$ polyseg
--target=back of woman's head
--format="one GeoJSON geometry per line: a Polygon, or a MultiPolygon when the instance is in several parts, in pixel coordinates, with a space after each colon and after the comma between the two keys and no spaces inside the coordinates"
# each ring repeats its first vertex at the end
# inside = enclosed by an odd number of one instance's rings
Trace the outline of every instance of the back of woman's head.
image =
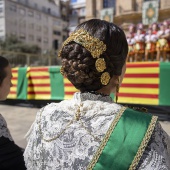
{"type": "MultiPolygon", "coordinates": [[[[92,56],[92,52],[88,50],[84,46],[89,46],[87,41],[87,45],[82,45],[82,43],[77,42],[73,41],[69,41],[69,43],[64,43],[62,48],[60,54],[62,61],[62,69],[66,77],[71,81],[74,86],[82,92],[87,91],[95,91],[100,89],[107,84],[101,84],[101,77],[102,73],[97,70],[95,65],[96,63],[96,57],[92,56]]],[[[95,39],[96,37],[106,45],[106,49],[97,57],[104,59],[106,64],[105,72],[109,73],[109,74],[112,79],[113,75],[121,76],[122,68],[126,60],[128,49],[126,38],[124,33],[119,27],[112,23],[97,19],[92,19],[81,24],[76,27],[75,32],[79,30],[83,30],[87,31],[87,35],[85,39],[82,36],[82,40],[84,44],[89,35],[95,39]]],[[[99,44],[102,42],[97,42],[99,44]]]]}
{"type": "Polygon", "coordinates": [[[6,76],[5,68],[9,65],[9,61],[5,58],[1,56],[0,57],[0,85],[1,85],[3,81],[6,76]]]}

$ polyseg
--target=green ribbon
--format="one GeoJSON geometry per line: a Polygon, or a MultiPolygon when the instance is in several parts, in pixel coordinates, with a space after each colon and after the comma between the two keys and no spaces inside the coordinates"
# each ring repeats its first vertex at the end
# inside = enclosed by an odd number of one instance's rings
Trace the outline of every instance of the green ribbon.
{"type": "Polygon", "coordinates": [[[17,91],[17,99],[27,99],[27,91],[28,83],[28,79],[26,75],[27,75],[27,67],[19,67],[18,72],[18,76],[17,91]]]}
{"type": "Polygon", "coordinates": [[[94,170],[110,170],[114,169],[115,170],[124,170],[128,169],[132,162],[144,137],[152,118],[152,116],[151,115],[142,113],[128,108],[124,112],[117,124],[110,137],[99,158],[93,169],[94,170]]]}
{"type": "Polygon", "coordinates": [[[51,99],[56,100],[63,100],[64,98],[64,79],[60,72],[60,67],[50,67],[49,69],[50,77],[51,93],[51,99]]]}

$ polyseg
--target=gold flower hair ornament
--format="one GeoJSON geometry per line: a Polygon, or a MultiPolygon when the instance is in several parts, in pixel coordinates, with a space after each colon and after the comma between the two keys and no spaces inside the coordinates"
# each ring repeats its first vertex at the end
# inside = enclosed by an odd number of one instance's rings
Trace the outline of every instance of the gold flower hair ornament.
{"type": "MultiPolygon", "coordinates": [[[[106,68],[106,63],[104,58],[100,58],[100,55],[103,54],[104,51],[106,51],[106,45],[101,41],[99,39],[92,36],[85,30],[81,29],[79,29],[71,34],[63,44],[62,47],[63,48],[66,45],[73,41],[81,45],[88,50],[91,54],[93,58],[96,58],[95,66],[97,71],[102,73],[101,78],[101,82],[103,85],[107,85],[109,83],[110,79],[110,74],[108,72],[104,72],[104,71],[106,68]]],[[[58,56],[61,57],[61,53],[62,49],[59,52],[58,56]]],[[[61,72],[63,73],[63,69],[61,72]]]]}

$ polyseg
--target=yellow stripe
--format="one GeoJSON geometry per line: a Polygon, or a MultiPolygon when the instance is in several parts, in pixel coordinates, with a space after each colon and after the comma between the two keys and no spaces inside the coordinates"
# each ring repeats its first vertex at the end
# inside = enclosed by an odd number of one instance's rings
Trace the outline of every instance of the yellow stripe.
{"type": "Polygon", "coordinates": [[[42,100],[51,99],[51,96],[50,95],[46,95],[42,94],[41,95],[39,94],[37,95],[27,95],[27,99],[38,99],[42,100]]]}
{"type": "Polygon", "coordinates": [[[18,81],[19,80],[11,80],[13,85],[17,85],[18,81]]]}
{"type": "Polygon", "coordinates": [[[142,94],[159,94],[159,89],[149,88],[131,88],[121,87],[120,90],[120,94],[121,92],[124,93],[128,93],[135,94],[133,93],[137,94],[135,93],[142,94]]]}
{"type": "Polygon", "coordinates": [[[12,70],[16,71],[17,70],[20,68],[12,68],[12,70]]]}
{"type": "Polygon", "coordinates": [[[65,86],[64,88],[65,92],[77,92],[78,91],[74,86],[72,87],[67,87],[65,86]]]}
{"type": "Polygon", "coordinates": [[[71,85],[71,82],[66,78],[64,78],[64,83],[70,83],[71,85]]]}
{"type": "MultiPolygon", "coordinates": [[[[158,64],[160,62],[156,61],[151,62],[145,61],[141,61],[143,62],[135,62],[134,65],[137,64],[142,64],[140,65],[145,64],[149,64],[153,63],[156,64],[157,63],[158,64]]],[[[128,63],[133,64],[131,62],[127,62],[128,65],[128,63]]]]}
{"type": "Polygon", "coordinates": [[[16,99],[16,94],[10,94],[6,97],[9,99],[16,99]]]}
{"type": "Polygon", "coordinates": [[[31,83],[36,84],[50,84],[50,79],[42,79],[44,80],[40,79],[34,79],[32,80],[28,80],[28,84],[33,84],[31,83]]]}
{"type": "Polygon", "coordinates": [[[17,91],[17,86],[16,87],[12,87],[11,86],[10,91],[17,91]]]}
{"type": "Polygon", "coordinates": [[[30,92],[31,91],[40,92],[38,91],[50,92],[51,90],[51,88],[49,87],[29,87],[26,89],[30,92]]]}
{"type": "Polygon", "coordinates": [[[16,78],[18,77],[18,73],[12,73],[12,76],[16,78]]]}
{"type": "Polygon", "coordinates": [[[145,104],[158,105],[159,103],[158,99],[154,99],[140,98],[136,98],[132,97],[134,98],[130,97],[119,97],[118,99],[118,103],[126,103],[139,104],[140,103],[141,104],[145,104]]]}
{"type": "Polygon", "coordinates": [[[154,68],[156,67],[151,68],[149,67],[150,68],[143,67],[141,68],[128,68],[126,69],[126,73],[142,73],[140,74],[145,73],[159,73],[159,67],[154,68]]]}
{"type": "Polygon", "coordinates": [[[65,95],[64,98],[65,100],[70,99],[74,98],[73,97],[73,95],[65,95]]]}
{"type": "Polygon", "coordinates": [[[133,83],[137,84],[135,83],[140,84],[159,84],[159,79],[157,78],[124,78],[123,81],[123,83],[128,83],[135,84],[133,83]]]}
{"type": "Polygon", "coordinates": [[[32,73],[31,71],[29,75],[32,76],[30,75],[35,76],[49,76],[49,72],[45,71],[38,72],[32,71],[32,73]]]}

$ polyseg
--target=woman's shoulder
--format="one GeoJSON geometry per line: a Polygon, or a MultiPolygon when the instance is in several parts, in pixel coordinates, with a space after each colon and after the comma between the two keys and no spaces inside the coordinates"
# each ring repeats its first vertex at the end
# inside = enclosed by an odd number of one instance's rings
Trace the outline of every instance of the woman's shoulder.
{"type": "Polygon", "coordinates": [[[63,101],[56,103],[55,102],[47,104],[47,105],[40,109],[41,111],[50,113],[58,110],[63,110],[67,108],[71,105],[72,105],[72,104],[71,100],[63,100],[63,101]]]}
{"type": "Polygon", "coordinates": [[[6,128],[7,126],[7,124],[3,116],[0,114],[0,129],[5,126],[6,128]]]}
{"type": "Polygon", "coordinates": [[[3,116],[0,114],[0,137],[4,137],[9,139],[10,141],[14,141],[13,140],[9,131],[7,127],[7,124],[3,116]]]}

